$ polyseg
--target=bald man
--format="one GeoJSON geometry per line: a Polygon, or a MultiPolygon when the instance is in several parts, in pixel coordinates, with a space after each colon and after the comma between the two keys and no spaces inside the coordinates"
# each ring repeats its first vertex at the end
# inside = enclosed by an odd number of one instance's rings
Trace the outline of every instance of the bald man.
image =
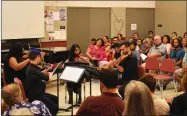
{"type": "Polygon", "coordinates": [[[159,36],[155,36],[154,39],[154,45],[150,50],[147,56],[150,57],[155,57],[159,59],[160,60],[162,60],[166,58],[166,49],[164,45],[162,43],[161,37],[159,36]]]}
{"type": "MultiPolygon", "coordinates": [[[[165,47],[162,43],[161,37],[159,36],[155,36],[154,39],[154,44],[150,50],[147,56],[150,57],[155,57],[159,59],[160,61],[166,58],[166,51],[167,51],[165,47]]],[[[145,63],[141,65],[143,66],[144,67],[145,67],[145,63]]]]}

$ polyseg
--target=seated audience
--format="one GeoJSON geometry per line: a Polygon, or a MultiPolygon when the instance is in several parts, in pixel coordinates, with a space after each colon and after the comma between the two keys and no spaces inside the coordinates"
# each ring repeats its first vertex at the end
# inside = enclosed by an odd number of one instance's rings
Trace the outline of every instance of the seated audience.
{"type": "MultiPolygon", "coordinates": [[[[176,38],[177,38],[177,32],[172,32],[171,38],[172,40],[176,38]]],[[[172,42],[172,41],[171,40],[171,42],[172,42]]]]}
{"type": "MultiPolygon", "coordinates": [[[[181,84],[181,79],[183,75],[187,72],[187,53],[185,53],[185,55],[183,59],[182,66],[182,68],[175,70],[175,77],[179,84],[181,84]]],[[[179,90],[180,92],[180,88],[178,88],[179,90]]],[[[181,87],[181,86],[180,85],[180,87],[181,87]]]]}
{"type": "Polygon", "coordinates": [[[26,76],[27,81],[26,94],[30,102],[34,101],[35,100],[39,100],[43,102],[49,109],[52,115],[56,115],[58,111],[58,100],[57,96],[51,95],[53,94],[45,93],[46,84],[44,83],[47,82],[52,79],[52,74],[47,72],[46,70],[42,71],[40,69],[37,65],[41,62],[40,51],[33,49],[29,54],[30,62],[29,66],[27,68],[27,78],[26,76]]]}
{"type": "Polygon", "coordinates": [[[87,50],[86,54],[90,59],[92,61],[97,61],[97,65],[102,63],[102,61],[107,61],[107,56],[106,58],[105,50],[103,46],[104,46],[104,43],[102,39],[97,39],[96,45],[92,46],[90,46],[87,50]]]}
{"type": "MultiPolygon", "coordinates": [[[[159,36],[155,36],[154,39],[154,44],[151,48],[148,54],[147,53],[147,57],[155,57],[159,59],[160,61],[166,58],[166,49],[164,45],[162,44],[161,37],[159,36]]],[[[141,65],[145,68],[146,63],[144,63],[141,65]]]]}
{"type": "Polygon", "coordinates": [[[136,43],[137,44],[136,49],[138,51],[141,53],[142,53],[143,47],[144,47],[142,43],[142,40],[140,39],[138,39],[136,43]]]}
{"type": "Polygon", "coordinates": [[[183,38],[182,41],[183,48],[185,51],[186,53],[187,51],[187,38],[183,38]]]}
{"type": "Polygon", "coordinates": [[[162,99],[158,97],[154,94],[156,85],[156,79],[151,75],[144,75],[144,76],[140,78],[140,81],[144,83],[149,89],[151,92],[151,96],[152,94],[155,109],[156,115],[168,115],[170,110],[170,108],[168,104],[165,99],[162,99]]]}
{"type": "Polygon", "coordinates": [[[125,108],[124,113],[123,115],[128,116],[155,116],[156,114],[155,110],[154,105],[153,99],[151,93],[149,89],[144,83],[137,81],[132,81],[126,86],[125,91],[125,101],[124,99],[125,104],[125,108]]]}
{"type": "Polygon", "coordinates": [[[117,44],[115,43],[120,43],[119,40],[119,38],[117,37],[113,37],[112,41],[112,45],[117,44]]]}
{"type": "MultiPolygon", "coordinates": [[[[87,61],[88,62],[87,58],[82,56],[81,50],[79,45],[77,44],[73,44],[70,49],[70,50],[68,58],[65,62],[83,62],[87,61]]],[[[78,95],[78,103],[80,104],[82,102],[81,91],[82,90],[81,87],[81,83],[82,83],[84,79],[83,78],[77,83],[67,82],[67,88],[69,95],[69,102],[67,103],[72,104],[73,100],[72,95],[73,97],[73,92],[77,93],[78,95]]]]}
{"type": "Polygon", "coordinates": [[[133,38],[131,36],[128,41],[129,43],[133,41],[133,38]]]}
{"type": "Polygon", "coordinates": [[[152,47],[153,43],[154,37],[154,32],[153,31],[149,31],[148,34],[148,38],[144,39],[145,40],[149,42],[152,47]]]}
{"type": "Polygon", "coordinates": [[[121,43],[123,39],[123,36],[120,32],[119,34],[118,32],[117,37],[118,38],[121,43]]]}
{"type": "Polygon", "coordinates": [[[138,33],[134,33],[132,37],[134,41],[137,41],[139,38],[139,34],[138,33]]]}
{"type": "Polygon", "coordinates": [[[107,57],[107,60],[108,62],[114,59],[114,53],[110,45],[109,45],[105,47],[105,53],[107,57]]]}
{"type": "Polygon", "coordinates": [[[137,41],[132,41],[130,44],[130,49],[132,53],[132,57],[135,57],[137,60],[138,62],[138,66],[140,62],[140,55],[139,51],[136,50],[137,43],[135,42],[137,41]]]}
{"type": "Polygon", "coordinates": [[[183,36],[183,38],[186,38],[187,40],[187,32],[185,32],[183,36]]]}
{"type": "Polygon", "coordinates": [[[185,74],[182,81],[182,88],[184,91],[184,93],[176,97],[172,100],[170,109],[171,109],[170,111],[172,116],[187,116],[187,77],[185,74]]]}
{"type": "Polygon", "coordinates": [[[167,57],[169,57],[171,49],[172,49],[172,47],[170,43],[170,36],[169,35],[165,35],[162,37],[162,41],[165,47],[166,47],[167,53],[167,57]]]}
{"type": "Polygon", "coordinates": [[[105,47],[109,45],[110,46],[111,46],[111,42],[110,44],[108,36],[104,36],[103,38],[104,44],[105,47]]]}
{"type": "Polygon", "coordinates": [[[176,38],[174,39],[173,40],[172,45],[173,49],[171,50],[170,57],[172,59],[175,61],[175,69],[177,69],[181,68],[183,58],[185,54],[185,52],[182,45],[181,41],[177,38],[176,38]]]}
{"type": "Polygon", "coordinates": [[[29,109],[30,113],[31,111],[33,115],[40,115],[47,116],[51,116],[51,114],[46,106],[40,101],[36,101],[38,100],[33,101],[30,103],[25,103],[23,100],[21,90],[17,85],[13,84],[11,84],[4,86],[4,87],[2,91],[2,97],[4,101],[8,106],[7,111],[6,111],[2,114],[8,116],[12,115],[16,115],[14,111],[15,109],[19,109],[24,108],[29,109]]]}
{"type": "Polygon", "coordinates": [[[151,46],[150,42],[146,40],[143,41],[144,47],[144,48],[142,52],[143,54],[147,55],[150,50],[151,46]]]}
{"type": "Polygon", "coordinates": [[[95,45],[96,44],[96,40],[97,39],[93,38],[91,40],[91,45],[95,45]]]}
{"type": "Polygon", "coordinates": [[[91,96],[87,97],[83,103],[81,105],[78,111],[77,112],[76,116],[122,116],[122,114],[124,110],[124,104],[122,100],[119,95],[118,95],[116,86],[118,85],[118,73],[115,71],[110,70],[108,69],[109,70],[104,70],[100,71],[99,75],[100,83],[101,95],[99,96],[91,96]]]}
{"type": "Polygon", "coordinates": [[[122,59],[121,57],[121,61],[116,63],[115,66],[118,70],[118,71],[122,73],[122,79],[119,80],[119,84],[122,85],[119,89],[119,93],[121,96],[123,100],[124,98],[124,90],[127,84],[132,80],[137,80],[138,78],[138,62],[136,58],[132,56],[132,51],[131,53],[129,45],[127,42],[125,43],[120,47],[122,54],[124,54],[122,59]]]}
{"type": "Polygon", "coordinates": [[[5,79],[7,83],[7,84],[14,83],[14,79],[15,77],[19,78],[22,82],[25,88],[26,76],[26,69],[30,61],[30,60],[27,55],[25,56],[27,57],[23,58],[24,54],[23,48],[21,44],[19,43],[15,43],[17,44],[12,44],[10,47],[10,49],[8,55],[7,60],[5,64],[5,79]]]}

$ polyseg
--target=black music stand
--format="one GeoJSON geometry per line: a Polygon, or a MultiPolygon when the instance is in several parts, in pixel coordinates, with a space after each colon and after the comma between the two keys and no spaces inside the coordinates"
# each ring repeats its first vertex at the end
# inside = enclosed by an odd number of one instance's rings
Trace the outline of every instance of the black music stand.
{"type": "MultiPolygon", "coordinates": [[[[85,69],[80,67],[72,66],[66,66],[61,75],[60,78],[61,79],[69,82],[78,83],[80,80],[85,71],[85,69]]],[[[77,104],[73,105],[73,102],[72,103],[71,106],[72,104],[72,106],[67,109],[71,108],[71,115],[73,116],[73,107],[76,107],[80,105],[77,104]]],[[[72,102],[73,101],[73,93],[72,95],[72,102]]]]}
{"type": "MultiPolygon", "coordinates": [[[[96,74],[96,71],[93,71],[93,68],[89,66],[89,63],[79,62],[69,62],[65,63],[65,66],[75,66],[85,68],[86,71],[89,72],[90,86],[90,97],[92,93],[92,88],[91,90],[92,87],[91,82],[92,84],[91,79],[91,75],[95,75],[98,76],[98,74],[96,74]]],[[[94,70],[96,70],[95,68],[94,70]]]]}

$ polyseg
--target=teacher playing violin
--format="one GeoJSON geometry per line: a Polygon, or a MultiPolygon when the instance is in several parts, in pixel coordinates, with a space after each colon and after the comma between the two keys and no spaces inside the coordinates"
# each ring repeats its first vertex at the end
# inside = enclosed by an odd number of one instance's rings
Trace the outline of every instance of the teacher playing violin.
{"type": "Polygon", "coordinates": [[[132,55],[129,47],[129,43],[124,43],[120,48],[122,53],[124,57],[123,59],[123,56],[121,61],[114,64],[114,65],[118,70],[118,71],[122,73],[122,78],[119,80],[119,84],[122,85],[119,89],[119,93],[121,96],[123,100],[124,98],[124,90],[127,84],[132,80],[137,80],[138,78],[138,65],[136,57],[132,57],[132,55]]]}

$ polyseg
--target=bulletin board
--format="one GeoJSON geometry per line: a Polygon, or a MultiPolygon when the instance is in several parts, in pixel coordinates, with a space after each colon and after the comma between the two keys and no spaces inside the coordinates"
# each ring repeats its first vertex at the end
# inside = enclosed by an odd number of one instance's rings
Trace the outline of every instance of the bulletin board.
{"type": "Polygon", "coordinates": [[[66,41],[67,39],[67,8],[65,7],[53,6],[53,8],[52,8],[49,6],[45,6],[44,16],[45,18],[45,41],[54,41],[52,40],[61,41],[66,41]]]}

